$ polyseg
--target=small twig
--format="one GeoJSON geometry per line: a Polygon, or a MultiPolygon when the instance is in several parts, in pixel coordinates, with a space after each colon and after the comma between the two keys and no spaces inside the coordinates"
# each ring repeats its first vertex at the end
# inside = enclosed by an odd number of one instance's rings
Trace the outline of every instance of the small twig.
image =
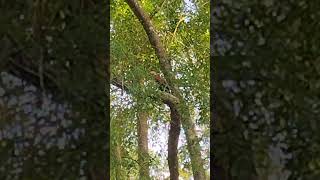
{"type": "Polygon", "coordinates": [[[152,18],[162,9],[164,5],[167,0],[163,0],[163,2],[162,2],[160,7],[158,8],[157,9],[155,12],[150,15],[150,19],[154,19],[152,18]]]}
{"type": "Polygon", "coordinates": [[[173,34],[173,39],[175,37],[177,30],[180,24],[185,18],[186,17],[181,17],[177,24],[173,34]]]}

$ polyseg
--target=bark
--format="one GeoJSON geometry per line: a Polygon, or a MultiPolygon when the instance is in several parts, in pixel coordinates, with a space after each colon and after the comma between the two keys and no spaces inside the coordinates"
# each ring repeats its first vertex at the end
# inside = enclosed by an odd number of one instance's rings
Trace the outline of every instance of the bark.
{"type": "Polygon", "coordinates": [[[168,141],[168,163],[170,175],[170,180],[178,180],[179,178],[179,172],[178,153],[178,144],[180,132],[181,124],[181,119],[180,115],[177,110],[177,109],[174,104],[169,103],[168,105],[169,105],[171,113],[170,115],[171,119],[170,126],[168,141]]]}
{"type": "Polygon", "coordinates": [[[187,104],[183,98],[182,94],[178,88],[175,83],[175,79],[171,71],[171,65],[168,57],[164,47],[160,40],[160,39],[153,26],[149,17],[139,5],[136,0],[125,0],[141,23],[149,39],[150,43],[155,50],[157,56],[159,60],[160,68],[164,75],[164,77],[168,83],[169,87],[172,91],[172,94],[179,99],[178,109],[177,113],[179,113],[181,117],[181,121],[186,135],[188,150],[190,154],[191,161],[193,174],[195,180],[202,180],[206,179],[205,171],[204,167],[204,163],[201,157],[201,154],[199,140],[196,134],[194,122],[191,119],[187,104]]]}
{"type": "Polygon", "coordinates": [[[150,179],[149,168],[149,163],[148,144],[148,121],[147,123],[148,118],[148,114],[145,112],[138,112],[138,122],[137,126],[138,136],[138,162],[140,166],[139,175],[140,173],[140,179],[143,180],[148,180],[150,179]]]}

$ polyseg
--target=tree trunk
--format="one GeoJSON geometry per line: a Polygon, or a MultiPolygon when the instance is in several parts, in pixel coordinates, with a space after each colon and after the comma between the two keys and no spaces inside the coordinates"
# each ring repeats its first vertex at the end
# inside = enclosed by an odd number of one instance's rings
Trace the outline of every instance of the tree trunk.
{"type": "Polygon", "coordinates": [[[197,136],[195,129],[195,125],[190,116],[189,109],[188,111],[188,106],[185,105],[182,98],[180,98],[181,102],[181,104],[179,108],[179,112],[181,113],[182,121],[182,125],[185,132],[187,142],[187,146],[190,156],[193,174],[194,180],[204,180],[208,179],[206,177],[203,160],[201,156],[201,150],[199,142],[200,141],[198,137],[197,136]]]}
{"type": "Polygon", "coordinates": [[[148,114],[145,112],[138,112],[138,121],[137,125],[138,135],[138,160],[140,167],[139,173],[140,175],[140,180],[148,180],[150,179],[149,168],[149,164],[148,145],[148,121],[147,123],[148,118],[148,114]]]}
{"type": "Polygon", "coordinates": [[[170,116],[171,117],[169,134],[168,143],[168,163],[170,174],[170,180],[178,180],[179,178],[179,172],[178,153],[178,144],[180,132],[181,124],[181,118],[178,112],[176,107],[174,105],[170,104],[169,106],[171,111],[170,116]]]}

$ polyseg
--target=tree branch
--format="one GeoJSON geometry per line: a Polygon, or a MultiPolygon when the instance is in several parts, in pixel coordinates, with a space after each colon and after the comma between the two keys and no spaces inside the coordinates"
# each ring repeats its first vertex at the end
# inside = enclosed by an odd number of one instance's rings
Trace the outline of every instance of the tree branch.
{"type": "Polygon", "coordinates": [[[129,88],[123,83],[122,82],[120,79],[115,78],[111,78],[111,84],[117,87],[118,88],[123,90],[127,92],[127,93],[131,93],[129,91],[129,88]]]}
{"type": "MultiPolygon", "coordinates": [[[[169,93],[168,93],[161,91],[160,94],[160,98],[162,101],[164,103],[168,105],[176,104],[180,103],[179,99],[171,94],[169,93]]],[[[130,89],[129,89],[127,84],[116,78],[112,78],[111,80],[111,84],[117,87],[118,88],[123,90],[129,94],[130,94],[130,89]]]]}
{"type": "Polygon", "coordinates": [[[141,8],[136,0],[126,0],[127,3],[130,7],[141,23],[146,32],[150,42],[152,46],[155,50],[157,56],[160,62],[161,69],[165,75],[166,76],[171,70],[171,65],[167,56],[165,49],[160,40],[160,38],[156,32],[154,27],[151,22],[149,15],[146,14],[141,8]]]}

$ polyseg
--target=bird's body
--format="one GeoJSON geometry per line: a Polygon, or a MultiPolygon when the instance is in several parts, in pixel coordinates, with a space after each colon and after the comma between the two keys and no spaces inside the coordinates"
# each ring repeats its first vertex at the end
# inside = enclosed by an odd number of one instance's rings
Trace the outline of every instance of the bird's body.
{"type": "Polygon", "coordinates": [[[152,74],[155,80],[159,85],[160,87],[158,88],[162,91],[170,92],[169,91],[169,87],[165,79],[160,76],[160,74],[155,72],[156,71],[151,71],[150,74],[152,74]]]}

